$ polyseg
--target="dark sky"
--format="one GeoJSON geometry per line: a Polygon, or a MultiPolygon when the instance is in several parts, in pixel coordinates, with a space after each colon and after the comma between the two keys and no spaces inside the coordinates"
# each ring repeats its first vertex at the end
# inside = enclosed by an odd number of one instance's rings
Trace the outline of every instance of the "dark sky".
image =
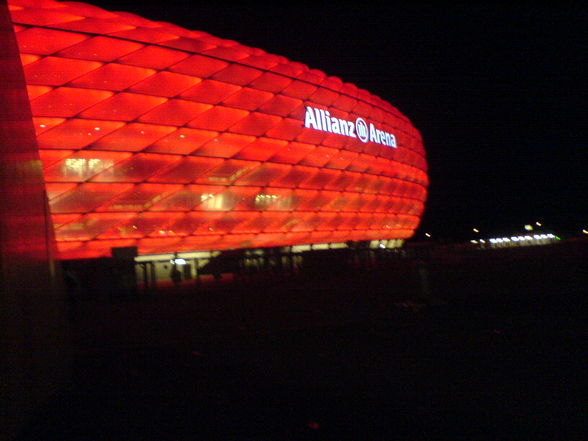
{"type": "Polygon", "coordinates": [[[202,5],[197,2],[151,2],[99,0],[92,2],[110,10],[126,10],[154,20],[170,21],[187,28],[204,31],[301,62],[364,88],[390,102],[409,118],[422,134],[427,154],[431,182],[426,212],[418,236],[428,231],[438,237],[465,238],[474,225],[490,235],[539,220],[559,233],[572,233],[588,227],[586,161],[583,150],[587,147],[588,7],[572,3],[555,6],[515,6],[497,5],[475,6],[401,6],[385,3],[354,2],[302,4],[281,2],[234,5],[218,2],[202,5]]]}

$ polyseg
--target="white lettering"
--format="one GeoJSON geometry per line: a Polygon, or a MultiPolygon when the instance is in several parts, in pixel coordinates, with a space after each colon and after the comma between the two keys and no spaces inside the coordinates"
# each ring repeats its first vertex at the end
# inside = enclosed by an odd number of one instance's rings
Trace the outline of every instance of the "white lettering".
{"type": "Polygon", "coordinates": [[[324,127],[326,127],[326,131],[331,132],[332,132],[330,116],[330,114],[327,110],[325,113],[324,111],[325,117],[325,122],[324,127]]]}
{"type": "Polygon", "coordinates": [[[352,136],[349,133],[347,121],[340,119],[338,120],[341,128],[341,134],[350,137],[348,136],[352,136]]]}
{"type": "Polygon", "coordinates": [[[318,126],[318,130],[324,130],[322,126],[322,115],[320,111],[320,109],[315,109],[316,121],[318,126]]]}
{"type": "Polygon", "coordinates": [[[370,123],[370,129],[369,140],[372,142],[378,142],[376,136],[374,123],[370,123]]]}
{"type": "Polygon", "coordinates": [[[339,126],[339,120],[336,118],[332,117],[331,120],[331,122],[332,132],[336,134],[341,134],[341,132],[339,126]]]}
{"type": "Polygon", "coordinates": [[[354,138],[356,138],[355,131],[355,124],[352,122],[351,121],[347,121],[347,126],[349,134],[348,136],[354,138]]]}
{"type": "Polygon", "coordinates": [[[395,135],[379,129],[372,123],[367,124],[361,117],[357,117],[355,122],[337,118],[331,116],[330,112],[322,109],[307,106],[305,114],[304,127],[336,134],[358,139],[363,143],[372,142],[391,147],[396,149],[397,145],[395,135]]]}
{"type": "Polygon", "coordinates": [[[306,128],[310,128],[312,127],[317,130],[321,130],[320,129],[317,125],[317,124],[313,110],[311,107],[307,107],[306,110],[304,127],[306,128]]]}

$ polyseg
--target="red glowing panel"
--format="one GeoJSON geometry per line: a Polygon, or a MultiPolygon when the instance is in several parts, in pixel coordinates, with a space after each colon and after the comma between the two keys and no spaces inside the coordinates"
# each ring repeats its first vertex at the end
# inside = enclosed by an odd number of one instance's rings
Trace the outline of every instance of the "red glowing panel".
{"type": "Polygon", "coordinates": [[[226,158],[230,158],[243,148],[246,145],[252,143],[255,139],[255,137],[228,133],[224,133],[200,147],[194,154],[201,156],[209,156],[226,158]]]}
{"type": "Polygon", "coordinates": [[[242,87],[235,85],[213,80],[205,80],[181,94],[181,97],[187,99],[203,103],[216,104],[238,91],[242,87]]]}
{"type": "Polygon", "coordinates": [[[252,170],[247,174],[235,181],[235,185],[255,185],[268,186],[276,179],[288,172],[290,167],[283,164],[278,164],[264,163],[252,170]]]}
{"type": "Polygon", "coordinates": [[[119,211],[134,212],[143,211],[151,207],[160,200],[179,191],[183,187],[179,185],[151,184],[138,184],[133,188],[117,197],[107,203],[102,205],[97,211],[119,211]]]}
{"type": "Polygon", "coordinates": [[[168,99],[139,94],[127,93],[120,93],[115,95],[110,99],[106,100],[87,110],[81,114],[81,117],[86,118],[106,119],[124,121],[131,121],[135,119],[167,101],[168,99]]]}
{"type": "Polygon", "coordinates": [[[20,60],[23,66],[25,66],[28,64],[34,63],[36,61],[41,59],[42,58],[38,55],[24,54],[20,54],[20,60]]]}
{"type": "Polygon", "coordinates": [[[84,119],[69,119],[53,128],[44,132],[38,136],[38,144],[40,148],[61,148],[66,147],[74,149],[80,149],[93,143],[124,125],[124,123],[116,121],[104,121],[84,119]]]}
{"type": "Polygon", "coordinates": [[[56,86],[63,85],[70,81],[98,68],[102,66],[100,62],[80,60],[49,56],[41,59],[34,63],[26,65],[24,69],[26,79],[29,84],[36,84],[56,86]]]}
{"type": "Polygon", "coordinates": [[[209,110],[200,114],[199,116],[190,121],[188,125],[191,127],[219,131],[224,131],[248,115],[248,111],[228,107],[216,106],[209,110]]]}
{"type": "Polygon", "coordinates": [[[254,160],[259,161],[266,161],[278,151],[284,148],[288,143],[284,141],[262,137],[260,137],[239,151],[234,157],[238,159],[254,160]]]}
{"type": "Polygon", "coordinates": [[[289,85],[293,81],[290,77],[282,75],[275,74],[270,72],[265,72],[259,77],[250,84],[250,87],[253,87],[257,89],[275,93],[279,92],[289,85]]]}
{"type": "Polygon", "coordinates": [[[233,183],[238,178],[254,167],[258,166],[260,164],[251,161],[227,160],[222,162],[217,166],[203,174],[202,176],[197,178],[195,182],[227,185],[233,183]]]}
{"type": "Polygon", "coordinates": [[[234,107],[247,110],[255,110],[273,97],[271,93],[249,88],[243,88],[223,101],[223,104],[230,107],[234,107]]]}
{"type": "Polygon", "coordinates": [[[280,117],[254,112],[241,119],[234,125],[229,128],[231,132],[255,136],[261,136],[278,123],[281,119],[280,117]]]}
{"type": "Polygon", "coordinates": [[[165,123],[177,126],[181,126],[192,120],[210,108],[211,106],[207,104],[196,103],[189,101],[177,99],[173,99],[168,101],[140,117],[140,121],[161,124],[165,123]]]}
{"type": "Polygon", "coordinates": [[[55,118],[33,117],[33,123],[35,130],[36,134],[39,135],[44,132],[49,130],[54,127],[64,122],[66,120],[63,118],[55,118]]]}
{"type": "Polygon", "coordinates": [[[200,55],[194,55],[170,67],[171,71],[202,78],[207,78],[228,66],[230,64],[224,61],[200,55]]]}
{"type": "Polygon", "coordinates": [[[255,69],[240,65],[232,64],[226,68],[218,72],[211,77],[213,79],[222,82],[243,86],[248,84],[263,74],[259,69],[255,69]]]}
{"type": "Polygon", "coordinates": [[[166,169],[150,178],[149,180],[155,182],[167,182],[171,183],[175,182],[180,183],[191,183],[206,175],[212,169],[225,164],[223,160],[219,158],[193,157],[187,157],[177,162],[171,167],[166,169]]]}
{"type": "Polygon", "coordinates": [[[285,117],[291,114],[296,110],[300,108],[303,104],[302,100],[281,95],[277,95],[262,105],[258,110],[261,112],[272,114],[285,117]]]}
{"type": "Polygon", "coordinates": [[[152,152],[176,154],[189,154],[206,142],[216,137],[219,133],[210,131],[182,128],[174,131],[169,135],[156,142],[147,149],[147,151],[152,152]]]}
{"type": "Polygon", "coordinates": [[[151,76],[145,80],[133,85],[130,89],[130,91],[158,96],[169,97],[173,97],[190,88],[201,81],[199,78],[178,74],[164,71],[151,76]]]}
{"type": "Polygon", "coordinates": [[[100,205],[110,199],[114,196],[130,188],[130,184],[112,184],[108,185],[98,184],[86,184],[78,185],[54,198],[50,200],[50,208],[52,213],[84,213],[91,212],[100,205]]]}
{"type": "Polygon", "coordinates": [[[50,55],[60,50],[77,44],[89,38],[88,36],[81,34],[43,28],[33,27],[16,34],[19,46],[22,52],[26,53],[42,55],[50,55]]]}
{"type": "Polygon", "coordinates": [[[99,89],[118,91],[126,89],[142,80],[155,74],[154,70],[113,63],[109,63],[98,69],[96,69],[89,73],[71,81],[70,85],[77,87],[85,87],[99,89]]]}
{"type": "MultiPolygon", "coordinates": [[[[108,150],[129,151],[133,152],[142,150],[146,147],[156,142],[156,141],[177,130],[174,126],[162,126],[151,124],[131,123],[127,124],[121,123],[117,123],[120,128],[93,142],[92,149],[108,150]]],[[[89,121],[87,120],[78,120],[81,121],[89,121]]],[[[110,124],[114,124],[112,121],[110,124]]]]}
{"type": "Polygon", "coordinates": [[[350,240],[401,239],[410,237],[419,224],[427,194],[427,166],[420,134],[400,112],[388,103],[362,89],[297,62],[207,34],[121,12],[111,12],[79,2],[33,2],[29,0],[10,0],[10,9],[17,34],[59,250],[63,258],[107,256],[113,246],[138,246],[140,253],[150,253],[290,245],[317,242],[345,242],[350,240]],[[380,132],[360,139],[355,127],[359,117],[380,132]],[[396,146],[384,143],[386,136],[394,135],[396,146]]]}
{"type": "Polygon", "coordinates": [[[31,109],[34,116],[45,117],[72,117],[84,110],[94,105],[111,97],[114,92],[106,91],[60,87],[31,100],[31,109]]]}
{"type": "MultiPolygon", "coordinates": [[[[119,59],[120,63],[151,68],[160,70],[180,62],[181,61],[190,56],[187,53],[175,50],[154,46],[146,46],[140,50],[135,50],[129,54],[119,59]]],[[[119,40],[115,40],[124,42],[127,40],[119,40]]],[[[139,45],[138,49],[143,45],[139,45]]]]}
{"type": "Polygon", "coordinates": [[[135,52],[144,46],[140,43],[101,36],[97,36],[63,49],[55,55],[67,58],[91,60],[110,62],[115,60],[127,54],[135,52]]]}
{"type": "Polygon", "coordinates": [[[190,211],[195,209],[204,210],[209,206],[214,205],[215,197],[227,188],[224,186],[189,185],[191,186],[184,186],[174,193],[153,204],[150,211],[190,211]]]}
{"type": "MultiPolygon", "coordinates": [[[[139,153],[126,160],[118,162],[93,178],[92,180],[96,182],[139,182],[147,180],[150,176],[170,166],[179,160],[175,156],[139,153]]],[[[110,156],[115,153],[109,153],[110,156]]]]}
{"type": "Polygon", "coordinates": [[[45,179],[51,182],[84,182],[104,171],[113,167],[119,162],[130,157],[130,153],[116,153],[96,151],[80,151],[72,154],[45,170],[45,179]]]}

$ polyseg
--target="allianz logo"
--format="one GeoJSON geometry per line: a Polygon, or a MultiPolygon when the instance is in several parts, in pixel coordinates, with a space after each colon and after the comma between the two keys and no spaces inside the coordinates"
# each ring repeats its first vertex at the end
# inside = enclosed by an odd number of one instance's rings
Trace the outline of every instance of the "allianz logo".
{"type": "Polygon", "coordinates": [[[324,110],[307,106],[305,116],[304,127],[359,139],[362,143],[367,143],[368,141],[395,148],[397,147],[395,135],[375,128],[374,123],[367,124],[364,119],[358,117],[355,122],[337,118],[330,115],[329,111],[324,110]]]}

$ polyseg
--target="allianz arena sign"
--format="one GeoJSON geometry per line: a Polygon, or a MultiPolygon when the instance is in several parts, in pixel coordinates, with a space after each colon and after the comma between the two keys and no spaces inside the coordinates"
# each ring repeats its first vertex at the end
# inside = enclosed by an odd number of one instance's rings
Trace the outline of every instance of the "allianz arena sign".
{"type": "Polygon", "coordinates": [[[375,128],[373,123],[369,123],[369,129],[363,118],[357,117],[355,121],[350,121],[330,116],[329,110],[320,109],[307,106],[305,114],[304,127],[345,136],[352,138],[358,138],[362,143],[367,143],[368,141],[395,148],[397,147],[395,135],[375,128]]]}

